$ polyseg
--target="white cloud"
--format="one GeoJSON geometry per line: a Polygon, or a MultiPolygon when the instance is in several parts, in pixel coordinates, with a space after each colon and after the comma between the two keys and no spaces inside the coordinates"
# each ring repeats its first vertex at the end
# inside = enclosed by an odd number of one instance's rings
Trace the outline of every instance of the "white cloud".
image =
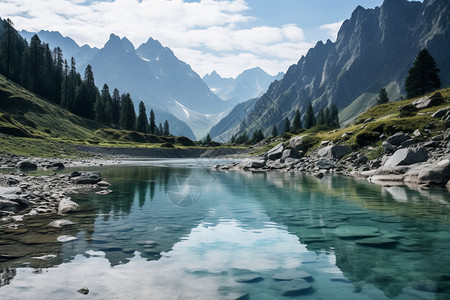
{"type": "MultiPolygon", "coordinates": [[[[245,0],[202,0],[198,2],[188,3],[181,0],[134,0],[94,1],[88,5],[82,0],[3,0],[0,4],[1,17],[10,17],[19,29],[38,31],[42,29],[60,31],[63,35],[70,36],[80,44],[102,47],[111,33],[126,37],[137,46],[144,42],[150,37],[157,39],[164,45],[174,49],[176,54],[202,75],[215,69],[224,76],[235,76],[247,67],[259,66],[271,73],[285,71],[290,64],[294,63],[306,52],[310,45],[304,43],[305,37],[302,29],[294,24],[287,24],[280,27],[260,26],[249,26],[254,17],[246,14],[250,9],[245,0]]],[[[325,31],[332,28],[324,27],[325,31]]]]}
{"type": "Polygon", "coordinates": [[[335,41],[337,37],[338,32],[344,21],[344,20],[334,23],[328,24],[326,24],[319,27],[322,30],[326,31],[332,41],[335,41]]]}

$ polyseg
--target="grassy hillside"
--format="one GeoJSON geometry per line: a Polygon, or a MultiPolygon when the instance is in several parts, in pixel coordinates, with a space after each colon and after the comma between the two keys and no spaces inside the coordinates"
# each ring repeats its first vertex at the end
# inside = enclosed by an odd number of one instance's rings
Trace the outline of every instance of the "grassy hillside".
{"type": "MultiPolygon", "coordinates": [[[[381,153],[382,149],[380,135],[384,134],[389,136],[399,131],[403,131],[411,134],[418,128],[423,134],[423,139],[428,136],[436,135],[446,128],[443,121],[439,119],[431,117],[431,114],[444,107],[450,106],[450,88],[446,88],[439,91],[444,98],[444,103],[440,105],[407,113],[400,113],[408,108],[415,99],[411,99],[374,106],[364,112],[351,124],[339,129],[330,131],[320,131],[317,127],[300,133],[297,135],[308,135],[311,147],[310,150],[317,148],[322,141],[331,141],[334,143],[345,144],[355,150],[365,147],[365,151],[368,156],[372,158],[376,157],[381,153]],[[432,128],[431,132],[424,131],[427,127],[432,128]],[[370,119],[374,120],[366,121],[370,119]]],[[[276,144],[280,142],[279,138],[269,144],[255,150],[255,154],[264,153],[276,144]]],[[[282,141],[287,142],[293,135],[285,133],[282,137],[282,141]]]]}
{"type": "Polygon", "coordinates": [[[0,152],[12,153],[20,155],[25,155],[45,157],[58,156],[80,156],[79,152],[75,151],[71,145],[80,144],[90,144],[119,147],[165,147],[173,145],[180,147],[191,147],[195,145],[192,141],[184,137],[159,137],[154,135],[138,133],[131,131],[112,129],[100,123],[77,116],[59,106],[39,97],[27,90],[0,75],[0,152]]]}

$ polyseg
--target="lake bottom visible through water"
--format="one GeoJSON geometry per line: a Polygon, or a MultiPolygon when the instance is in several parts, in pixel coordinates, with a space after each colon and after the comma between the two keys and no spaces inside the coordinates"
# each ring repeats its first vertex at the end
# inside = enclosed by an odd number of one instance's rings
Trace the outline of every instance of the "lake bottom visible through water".
{"type": "Polygon", "coordinates": [[[72,199],[81,205],[81,211],[67,216],[37,216],[18,221],[16,229],[0,227],[0,299],[323,299],[450,299],[450,225],[448,192],[441,190],[415,190],[404,187],[382,187],[367,182],[339,176],[326,176],[322,179],[302,174],[233,172],[216,171],[207,167],[210,161],[173,160],[154,162],[131,162],[127,165],[97,168],[111,185],[112,193],[108,195],[74,195],[72,199]],[[57,228],[49,227],[48,223],[58,219],[69,220],[75,224],[57,228]],[[62,235],[75,238],[66,242],[57,241],[62,235]],[[89,288],[88,297],[76,291],[81,288],[89,288]]]}

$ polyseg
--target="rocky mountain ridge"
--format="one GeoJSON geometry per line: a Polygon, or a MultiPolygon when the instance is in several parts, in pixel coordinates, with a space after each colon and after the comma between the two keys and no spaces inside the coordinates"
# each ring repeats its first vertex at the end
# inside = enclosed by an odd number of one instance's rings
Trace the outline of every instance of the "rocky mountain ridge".
{"type": "Polygon", "coordinates": [[[404,84],[407,73],[419,51],[426,47],[436,61],[439,68],[442,86],[450,85],[450,8],[450,3],[445,0],[426,0],[422,3],[403,0],[386,0],[381,7],[366,9],[360,6],[355,9],[351,17],[342,24],[336,42],[320,42],[287,71],[286,75],[282,79],[271,84],[268,90],[257,102],[254,109],[241,125],[241,132],[246,130],[251,132],[262,127],[267,135],[274,124],[280,125],[285,116],[292,118],[297,108],[304,114],[310,101],[316,112],[334,103],[338,106],[342,123],[347,124],[366,109],[373,106],[379,90],[385,87],[391,100],[395,100],[404,94],[404,84]]]}

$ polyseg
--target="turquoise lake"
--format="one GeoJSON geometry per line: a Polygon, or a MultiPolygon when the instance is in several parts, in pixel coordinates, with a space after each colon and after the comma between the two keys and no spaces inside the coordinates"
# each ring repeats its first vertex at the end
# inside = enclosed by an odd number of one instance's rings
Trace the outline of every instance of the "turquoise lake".
{"type": "Polygon", "coordinates": [[[98,171],[110,182],[113,193],[106,195],[74,195],[72,199],[82,206],[81,212],[66,216],[41,216],[28,219],[19,228],[28,229],[20,233],[0,228],[0,247],[16,247],[18,259],[0,260],[0,299],[450,299],[450,198],[448,192],[439,189],[417,190],[406,187],[381,187],[363,180],[330,175],[320,179],[309,175],[288,173],[259,173],[213,170],[209,166],[218,162],[213,160],[149,160],[145,161],[127,161],[123,165],[85,168],[98,171]],[[283,296],[277,275],[293,273],[303,271],[311,275],[304,278],[312,288],[291,296],[283,296]],[[59,229],[46,226],[55,219],[69,219],[76,224],[59,229]],[[76,236],[77,240],[61,243],[56,238],[62,235],[76,236]],[[45,261],[33,258],[51,254],[53,258],[45,261]],[[89,289],[89,295],[81,295],[77,290],[85,287],[89,289]]]}

